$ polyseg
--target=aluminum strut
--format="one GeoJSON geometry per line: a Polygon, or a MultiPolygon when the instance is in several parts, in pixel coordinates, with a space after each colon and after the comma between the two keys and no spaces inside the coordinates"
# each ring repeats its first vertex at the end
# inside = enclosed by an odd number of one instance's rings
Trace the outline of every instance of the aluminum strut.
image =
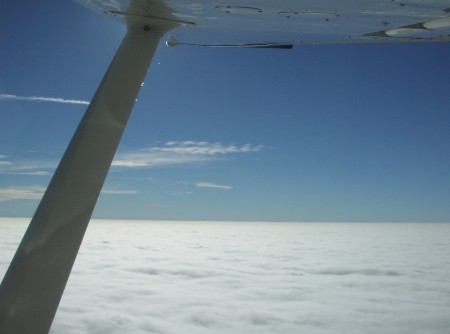
{"type": "Polygon", "coordinates": [[[12,261],[0,287],[0,334],[43,334],[49,331],[86,229],[126,124],[159,41],[164,31],[149,28],[148,26],[135,24],[128,27],[128,31],[76,131],[42,199],[12,261]]]}

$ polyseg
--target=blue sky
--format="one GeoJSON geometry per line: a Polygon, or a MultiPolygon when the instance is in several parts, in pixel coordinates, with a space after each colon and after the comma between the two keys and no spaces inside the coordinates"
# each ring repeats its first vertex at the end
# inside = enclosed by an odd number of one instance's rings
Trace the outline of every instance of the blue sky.
{"type": "MultiPolygon", "coordinates": [[[[450,43],[297,46],[292,50],[205,49],[193,47],[165,47],[163,38],[130,120],[94,214],[98,218],[200,220],[339,221],[410,221],[431,222],[450,221],[450,127],[449,96],[450,86],[450,43]]],[[[4,2],[1,9],[0,116],[0,216],[30,217],[86,107],[82,104],[22,100],[11,97],[48,97],[87,102],[93,95],[126,30],[120,23],[90,11],[71,1],[27,1],[22,3],[4,2]]]]}

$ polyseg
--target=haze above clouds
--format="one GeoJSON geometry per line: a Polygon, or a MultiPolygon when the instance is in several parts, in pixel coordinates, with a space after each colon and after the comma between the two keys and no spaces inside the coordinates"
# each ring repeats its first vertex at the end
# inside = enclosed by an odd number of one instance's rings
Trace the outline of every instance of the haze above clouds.
{"type": "MultiPolygon", "coordinates": [[[[450,329],[450,296],[449,224],[240,223],[184,222],[94,221],[89,228],[50,333],[78,334],[83,333],[347,333],[448,333],[450,329]]],[[[1,275],[5,270],[26,225],[4,219],[0,223],[3,241],[0,251],[1,275]]]]}

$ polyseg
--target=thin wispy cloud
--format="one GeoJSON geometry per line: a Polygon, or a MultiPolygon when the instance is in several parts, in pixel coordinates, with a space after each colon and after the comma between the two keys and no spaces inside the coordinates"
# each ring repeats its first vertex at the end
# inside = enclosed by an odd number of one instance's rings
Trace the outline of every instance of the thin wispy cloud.
{"type": "Polygon", "coordinates": [[[45,192],[45,188],[38,186],[31,187],[18,187],[0,188],[0,202],[4,201],[19,200],[40,200],[45,192]]]}
{"type": "Polygon", "coordinates": [[[192,195],[195,193],[192,191],[174,191],[166,193],[173,196],[179,196],[192,195]]]}
{"type": "Polygon", "coordinates": [[[9,94],[0,94],[0,100],[12,100],[16,101],[37,102],[50,102],[57,103],[72,104],[89,105],[90,102],[88,101],[83,100],[67,99],[56,97],[33,96],[20,96],[9,94]]]}
{"type": "Polygon", "coordinates": [[[161,166],[199,163],[221,159],[225,156],[232,154],[257,152],[263,149],[263,145],[256,145],[246,144],[241,146],[233,145],[225,145],[221,143],[213,143],[202,141],[171,141],[159,146],[146,148],[121,154],[113,161],[112,166],[117,167],[139,168],[161,166]]]}
{"type": "Polygon", "coordinates": [[[214,183],[206,182],[198,182],[197,184],[196,182],[196,187],[203,188],[223,189],[229,190],[233,188],[232,187],[228,185],[222,185],[214,183]]]}
{"type": "MultiPolygon", "coordinates": [[[[2,166],[8,166],[12,165],[12,162],[4,160],[0,160],[0,168],[2,166]]],[[[0,159],[1,159],[5,156],[0,156],[0,159]]]]}
{"type": "MultiPolygon", "coordinates": [[[[48,171],[39,171],[21,172],[16,172],[0,171],[0,174],[14,175],[18,175],[37,176],[50,176],[53,174],[48,171]]],[[[0,164],[1,166],[1,162],[0,164]]]]}
{"type": "Polygon", "coordinates": [[[133,190],[115,189],[105,189],[101,191],[101,194],[106,195],[136,195],[137,193],[137,191],[133,190]]]}
{"type": "Polygon", "coordinates": [[[5,155],[0,155],[0,174],[20,175],[41,176],[51,176],[56,168],[58,162],[45,160],[41,161],[35,160],[14,160],[10,159],[5,155]]]}
{"type": "MultiPolygon", "coordinates": [[[[16,200],[40,200],[42,197],[46,189],[45,187],[37,186],[33,186],[29,187],[10,187],[0,188],[0,202],[16,200]]],[[[137,191],[133,190],[115,189],[105,189],[100,193],[103,195],[136,195],[137,191]]]]}
{"type": "MultiPolygon", "coordinates": [[[[0,188],[0,202],[12,201],[19,200],[40,200],[44,194],[46,188],[38,186],[34,186],[30,187],[12,187],[0,188]]],[[[124,196],[129,195],[136,195],[137,191],[133,190],[117,189],[105,189],[100,192],[104,195],[120,195],[124,196]]]]}

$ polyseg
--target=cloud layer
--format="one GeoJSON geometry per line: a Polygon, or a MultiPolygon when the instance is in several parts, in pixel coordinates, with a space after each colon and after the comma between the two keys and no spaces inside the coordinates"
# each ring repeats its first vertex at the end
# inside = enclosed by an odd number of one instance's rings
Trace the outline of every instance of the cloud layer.
{"type": "Polygon", "coordinates": [[[32,96],[27,97],[25,96],[20,96],[8,94],[0,94],[0,100],[13,100],[17,101],[36,102],[51,102],[55,103],[74,104],[89,105],[90,102],[88,101],[81,100],[67,99],[55,97],[32,96]]]}
{"type": "MultiPolygon", "coordinates": [[[[450,328],[450,295],[449,224],[311,224],[297,223],[125,222],[93,222],[89,227],[50,333],[76,334],[81,333],[113,334],[120,333],[142,334],[147,333],[206,333],[293,333],[329,334],[334,333],[400,334],[421,333],[448,333],[450,328]]],[[[26,223],[0,221],[1,234],[0,251],[0,275],[11,257],[26,223]]]]}
{"type": "Polygon", "coordinates": [[[119,153],[111,165],[114,167],[122,167],[137,168],[161,166],[200,163],[220,159],[227,155],[241,153],[248,153],[257,152],[263,149],[262,145],[255,146],[250,144],[246,144],[241,146],[231,145],[226,145],[219,143],[215,143],[195,141],[171,141],[159,146],[151,147],[125,153],[119,153]]]}

